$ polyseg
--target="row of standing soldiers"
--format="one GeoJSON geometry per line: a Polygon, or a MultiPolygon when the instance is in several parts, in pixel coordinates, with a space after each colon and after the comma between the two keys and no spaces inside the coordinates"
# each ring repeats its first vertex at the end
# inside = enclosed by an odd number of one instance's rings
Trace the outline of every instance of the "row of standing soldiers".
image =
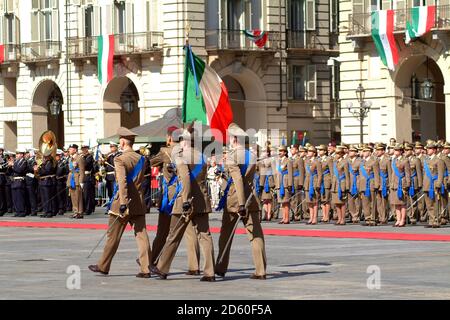
{"type": "Polygon", "coordinates": [[[263,220],[271,220],[271,208],[275,197],[281,205],[283,217],[280,223],[289,223],[291,211],[293,220],[308,219],[308,224],[317,224],[319,203],[322,209],[322,222],[329,222],[332,210],[338,226],[346,223],[346,217],[350,216],[352,223],[360,223],[360,217],[364,215],[365,225],[370,226],[387,224],[391,213],[395,212],[396,220],[395,226],[404,226],[408,221],[412,224],[428,221],[427,227],[438,227],[448,222],[448,195],[450,188],[448,173],[450,169],[450,144],[428,141],[426,147],[419,142],[390,145],[381,143],[356,146],[343,145],[335,147],[322,145],[318,147],[293,145],[290,149],[292,156],[288,157],[287,147],[280,146],[278,158],[272,156],[273,149],[269,149],[259,162],[257,184],[259,184],[258,191],[265,212],[263,220]]]}

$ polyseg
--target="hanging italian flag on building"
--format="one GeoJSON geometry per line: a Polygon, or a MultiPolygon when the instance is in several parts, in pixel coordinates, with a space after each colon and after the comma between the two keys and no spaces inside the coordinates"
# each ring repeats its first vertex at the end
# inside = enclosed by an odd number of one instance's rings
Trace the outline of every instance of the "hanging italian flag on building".
{"type": "Polygon", "coordinates": [[[230,124],[233,120],[233,115],[229,99],[228,92],[223,81],[214,70],[192,52],[191,46],[186,46],[185,78],[184,81],[183,123],[188,123],[194,121],[200,121],[205,125],[209,125],[213,131],[216,141],[225,142],[226,132],[230,124]]]}
{"type": "Polygon", "coordinates": [[[429,32],[435,23],[436,6],[418,6],[410,9],[410,20],[406,24],[406,44],[410,44],[410,41],[420,37],[429,32]]]}
{"type": "Polygon", "coordinates": [[[398,50],[396,45],[394,36],[393,32],[394,28],[394,10],[380,10],[378,11],[373,11],[371,15],[372,29],[372,37],[374,41],[377,51],[384,65],[388,67],[389,70],[394,70],[398,62],[399,58],[398,50]]]}
{"type": "Polygon", "coordinates": [[[5,46],[2,44],[0,44],[0,64],[3,64],[5,60],[5,46]]]}
{"type": "Polygon", "coordinates": [[[258,48],[264,48],[265,45],[268,39],[268,33],[257,29],[253,30],[243,30],[244,35],[248,38],[252,40],[258,48]]]}
{"type": "Polygon", "coordinates": [[[108,84],[108,82],[112,80],[113,76],[113,69],[114,47],[114,35],[102,35],[98,37],[98,78],[101,84],[104,85],[108,84]]]}

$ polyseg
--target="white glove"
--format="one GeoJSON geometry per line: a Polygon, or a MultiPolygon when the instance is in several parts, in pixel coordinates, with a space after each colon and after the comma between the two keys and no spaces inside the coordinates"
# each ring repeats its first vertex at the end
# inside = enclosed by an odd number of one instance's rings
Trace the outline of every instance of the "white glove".
{"type": "Polygon", "coordinates": [[[83,191],[84,188],[84,183],[80,183],[80,186],[83,191]]]}

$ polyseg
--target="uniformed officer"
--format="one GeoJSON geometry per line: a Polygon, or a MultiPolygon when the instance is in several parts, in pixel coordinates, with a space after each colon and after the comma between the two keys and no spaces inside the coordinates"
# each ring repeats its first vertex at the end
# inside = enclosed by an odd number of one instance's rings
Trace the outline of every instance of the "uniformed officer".
{"type": "Polygon", "coordinates": [[[83,190],[83,203],[84,213],[87,215],[91,215],[95,210],[95,181],[96,165],[93,156],[89,152],[89,146],[84,144],[81,148],[82,155],[80,155],[84,158],[85,168],[85,176],[83,181],[84,185],[83,190]]]}
{"type": "Polygon", "coordinates": [[[320,187],[322,184],[323,175],[322,174],[322,165],[320,161],[316,156],[318,152],[314,146],[309,146],[307,150],[307,158],[305,161],[305,180],[304,185],[306,200],[309,210],[309,221],[306,223],[309,224],[316,225],[318,217],[318,208],[320,196],[320,187]]]}
{"type": "Polygon", "coordinates": [[[404,148],[402,144],[397,143],[394,147],[394,156],[391,164],[392,170],[392,174],[390,177],[390,203],[394,206],[396,214],[396,222],[393,227],[404,227],[406,224],[406,208],[408,191],[410,186],[411,177],[410,170],[410,164],[407,158],[403,156],[404,148]]]}
{"type": "Polygon", "coordinates": [[[327,148],[325,145],[321,145],[317,148],[318,152],[319,160],[321,164],[322,168],[322,178],[320,188],[320,199],[322,210],[322,218],[321,222],[328,223],[330,218],[331,200],[331,172],[333,164],[332,158],[328,156],[327,152],[327,148]]]}
{"type": "Polygon", "coordinates": [[[305,147],[303,146],[299,146],[299,156],[302,160],[303,166],[303,170],[304,174],[302,179],[301,180],[303,193],[300,193],[300,198],[301,204],[299,209],[301,210],[301,219],[309,219],[309,212],[308,205],[306,201],[306,193],[304,192],[305,188],[305,178],[306,174],[305,167],[305,163],[307,156],[307,151],[305,147]]]}
{"type": "Polygon", "coordinates": [[[0,216],[4,216],[5,213],[6,215],[7,210],[6,189],[6,181],[7,183],[6,173],[8,168],[8,164],[5,154],[4,156],[4,151],[3,147],[0,147],[0,216]]]}
{"type": "Polygon", "coordinates": [[[64,215],[66,211],[67,198],[67,185],[66,187],[67,177],[69,172],[67,160],[63,158],[63,151],[59,149],[57,151],[55,162],[56,160],[56,170],[55,174],[56,178],[56,190],[57,198],[56,196],[58,213],[60,215],[64,215]]]}
{"type": "Polygon", "coordinates": [[[272,213],[273,197],[272,191],[275,186],[274,175],[275,171],[275,167],[272,155],[271,154],[271,148],[267,146],[266,152],[262,155],[262,159],[258,162],[260,177],[260,181],[259,185],[260,189],[261,200],[263,203],[263,211],[266,213],[262,220],[265,221],[271,221],[272,217],[272,213]]]}
{"type": "Polygon", "coordinates": [[[6,156],[7,163],[8,163],[6,172],[5,177],[6,175],[5,194],[7,209],[7,213],[13,213],[14,209],[14,205],[12,199],[12,181],[13,183],[12,176],[12,168],[9,164],[14,162],[15,157],[15,153],[11,152],[5,152],[6,156]]]}
{"type": "Polygon", "coordinates": [[[380,179],[379,168],[377,160],[375,157],[371,156],[372,150],[370,146],[366,145],[363,149],[363,156],[359,169],[359,190],[361,198],[363,212],[365,217],[365,225],[370,226],[376,226],[376,193],[378,192],[380,185],[380,179]]]}
{"type": "Polygon", "coordinates": [[[15,217],[26,217],[26,191],[25,176],[27,172],[28,167],[27,162],[24,158],[24,154],[27,152],[23,149],[16,149],[16,158],[14,162],[10,161],[9,165],[13,171],[11,175],[12,179],[11,187],[12,195],[12,200],[14,207],[15,217]]]}
{"type": "Polygon", "coordinates": [[[72,206],[73,214],[70,218],[79,219],[83,219],[83,195],[82,190],[84,186],[83,182],[85,177],[85,167],[84,158],[78,154],[78,145],[74,144],[69,146],[69,172],[67,181],[67,185],[70,189],[69,190],[72,206]]]}
{"type": "Polygon", "coordinates": [[[332,171],[331,191],[332,197],[332,201],[335,206],[337,213],[338,220],[334,225],[345,225],[345,214],[346,210],[345,205],[347,198],[347,193],[349,189],[350,184],[349,173],[349,168],[348,161],[343,158],[345,152],[342,147],[337,147],[335,151],[335,158],[333,162],[332,171]]]}
{"type": "Polygon", "coordinates": [[[423,180],[422,171],[422,164],[420,160],[414,155],[413,150],[414,146],[409,143],[405,143],[404,146],[405,151],[404,156],[408,159],[410,167],[410,186],[408,190],[407,199],[407,207],[410,208],[407,213],[410,223],[414,225],[417,223],[418,215],[418,208],[417,204],[413,206],[411,205],[419,198],[422,187],[423,180]]]}
{"type": "Polygon", "coordinates": [[[294,195],[291,200],[292,221],[299,221],[301,216],[301,210],[300,206],[302,199],[301,192],[299,191],[303,190],[303,186],[305,175],[305,170],[304,163],[303,159],[299,153],[299,145],[295,144],[291,146],[293,177],[293,191],[294,195]]]}
{"type": "Polygon", "coordinates": [[[224,197],[225,202],[220,235],[219,240],[219,258],[223,255],[222,261],[217,261],[216,266],[216,274],[224,278],[228,268],[232,240],[227,248],[224,247],[232,235],[233,228],[237,221],[237,219],[241,219],[246,229],[248,237],[251,243],[253,260],[255,267],[255,273],[249,278],[260,280],[266,280],[266,258],[264,236],[258,213],[259,207],[253,192],[253,183],[254,173],[256,169],[256,155],[245,147],[248,136],[238,125],[233,123],[229,125],[228,133],[231,150],[227,157],[226,169],[229,179],[227,183],[228,192],[225,192],[224,197]]]}
{"type": "Polygon", "coordinates": [[[114,165],[114,158],[118,155],[119,155],[118,151],[118,147],[117,143],[111,141],[110,144],[110,152],[107,157],[105,165],[106,176],[105,181],[106,179],[106,183],[107,195],[110,200],[113,194],[115,180],[114,165]]]}
{"type": "Polygon", "coordinates": [[[290,197],[294,195],[292,187],[293,187],[293,174],[292,163],[288,157],[288,151],[286,146],[280,146],[278,150],[280,155],[276,161],[275,168],[276,166],[275,184],[277,191],[277,197],[282,209],[283,216],[279,224],[289,224],[290,197]]]}
{"type": "Polygon", "coordinates": [[[445,165],[444,174],[444,186],[441,190],[441,212],[440,221],[441,225],[446,225],[449,219],[448,203],[449,203],[448,197],[448,193],[450,189],[450,180],[449,176],[450,168],[450,160],[449,156],[450,150],[450,145],[447,141],[442,144],[442,150],[440,156],[440,158],[444,161],[445,165]]]}
{"type": "Polygon", "coordinates": [[[429,220],[427,227],[436,228],[440,228],[440,203],[441,187],[443,186],[445,166],[444,161],[437,156],[437,147],[435,142],[429,142],[426,147],[428,156],[424,161],[423,189],[425,193],[425,199],[429,220]]]}
{"type": "Polygon", "coordinates": [[[389,202],[389,185],[391,178],[392,174],[391,160],[389,156],[385,154],[386,146],[384,143],[380,143],[375,146],[376,151],[380,175],[380,190],[376,195],[377,201],[377,205],[378,219],[380,224],[384,225],[388,223],[389,213],[390,209],[389,202]]]}
{"type": "MultiPolygon", "coordinates": [[[[421,164],[422,172],[422,179],[425,174],[424,170],[424,161],[426,157],[426,152],[424,146],[421,142],[417,141],[414,146],[414,151],[416,158],[420,160],[421,164]]],[[[422,223],[428,220],[428,214],[426,208],[425,201],[425,197],[420,198],[420,196],[419,195],[420,200],[417,203],[417,207],[419,215],[418,217],[422,223]]],[[[423,178],[422,180],[422,187],[423,185],[423,178]]]]}
{"type": "Polygon", "coordinates": [[[117,187],[117,194],[113,194],[113,201],[110,208],[110,213],[108,235],[103,254],[96,265],[90,265],[89,269],[94,272],[105,274],[109,273],[112,260],[118,248],[122,235],[129,222],[133,227],[139,252],[139,256],[140,272],[135,276],[139,278],[150,278],[150,272],[149,267],[151,259],[151,251],[147,232],[145,215],[146,211],[141,191],[141,186],[144,176],[144,167],[145,161],[144,157],[133,150],[133,144],[137,135],[128,129],[122,127],[118,129],[119,142],[123,153],[115,158],[114,163],[117,187]]]}
{"type": "MultiPolygon", "coordinates": [[[[67,182],[66,184],[67,189],[66,194],[67,199],[66,206],[66,212],[71,212],[73,211],[72,204],[72,200],[70,196],[70,189],[71,188],[67,187],[67,182]]],[[[70,158],[69,149],[68,147],[64,147],[63,152],[63,159],[67,162],[67,166],[68,174],[68,176],[70,172],[69,163],[70,158]]],[[[67,181],[67,179],[65,180],[67,181]]]]}
{"type": "Polygon", "coordinates": [[[39,189],[40,191],[43,210],[43,215],[40,217],[47,218],[51,218],[57,214],[57,200],[55,196],[56,194],[56,168],[54,163],[54,159],[50,156],[51,151],[47,151],[49,152],[43,154],[43,160],[42,164],[38,168],[38,165],[35,165],[34,170],[37,174],[39,181],[39,189]]]}
{"type": "Polygon", "coordinates": [[[172,159],[176,166],[176,175],[181,186],[181,190],[178,194],[175,192],[176,199],[172,210],[170,231],[165,245],[157,262],[156,267],[152,268],[152,272],[157,274],[162,279],[166,279],[169,272],[171,264],[181,241],[184,233],[189,226],[190,221],[192,221],[204,258],[204,274],[200,281],[215,282],[214,267],[214,248],[212,239],[209,228],[209,215],[212,211],[206,183],[207,177],[207,163],[202,153],[194,147],[194,140],[199,138],[193,131],[178,129],[173,133],[175,141],[180,141],[180,146],[175,146],[172,152],[172,159]]]}
{"type": "Polygon", "coordinates": [[[35,174],[34,168],[36,164],[35,155],[34,153],[37,149],[29,149],[25,157],[26,162],[27,160],[27,170],[25,178],[26,190],[26,200],[27,214],[31,214],[31,216],[37,216],[37,213],[43,205],[38,203],[43,203],[42,202],[42,198],[40,202],[39,201],[40,197],[39,196],[39,191],[38,180],[35,174]],[[33,153],[33,156],[30,154],[33,153]]]}
{"type": "Polygon", "coordinates": [[[349,167],[349,175],[350,181],[349,190],[348,203],[349,211],[351,218],[353,224],[359,224],[360,220],[361,204],[358,187],[359,183],[359,169],[361,162],[361,158],[358,157],[358,150],[356,146],[350,146],[347,160],[349,167]]]}

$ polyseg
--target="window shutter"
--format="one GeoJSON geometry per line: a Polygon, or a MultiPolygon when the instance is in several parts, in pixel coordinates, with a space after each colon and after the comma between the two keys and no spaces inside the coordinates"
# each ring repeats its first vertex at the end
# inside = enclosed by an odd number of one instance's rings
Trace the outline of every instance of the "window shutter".
{"type": "Polygon", "coordinates": [[[4,8],[6,13],[14,13],[15,10],[14,5],[14,0],[7,0],[5,2],[6,4],[6,8],[4,8]]]}
{"type": "Polygon", "coordinates": [[[101,7],[97,5],[94,5],[93,8],[93,36],[96,36],[101,35],[101,24],[102,18],[101,11],[101,7]]]}
{"type": "Polygon", "coordinates": [[[126,19],[125,23],[126,27],[125,33],[134,33],[134,4],[132,3],[126,2],[125,7],[125,13],[126,19]]]}
{"type": "Polygon", "coordinates": [[[52,0],[51,3],[51,8],[54,9],[58,9],[58,2],[60,1],[56,0],[52,0]]]}
{"type": "Polygon", "coordinates": [[[228,4],[227,6],[227,1],[221,1],[220,9],[220,13],[219,17],[221,20],[220,22],[221,30],[226,30],[228,25],[227,16],[227,10],[228,4]]]}
{"type": "Polygon", "coordinates": [[[20,44],[20,21],[17,16],[14,16],[14,21],[13,26],[14,30],[13,37],[13,44],[20,44]]]}
{"type": "Polygon", "coordinates": [[[78,37],[82,38],[85,37],[85,7],[84,7],[81,6],[77,8],[77,12],[78,30],[78,37]]]}
{"type": "Polygon", "coordinates": [[[0,13],[3,13],[5,11],[4,2],[5,1],[0,0],[0,13]]]}
{"type": "Polygon", "coordinates": [[[31,40],[32,42],[36,42],[39,41],[40,37],[40,22],[41,14],[37,11],[33,12],[31,12],[31,27],[32,25],[31,32],[31,40]]]}
{"type": "Polygon", "coordinates": [[[160,20],[159,18],[160,8],[158,4],[158,0],[151,0],[151,19],[150,24],[151,22],[151,27],[150,31],[156,31],[160,30],[159,22],[160,20]]]}
{"type": "Polygon", "coordinates": [[[317,98],[316,90],[317,86],[317,82],[316,67],[315,65],[308,65],[306,69],[307,73],[306,77],[307,81],[307,91],[308,89],[307,96],[308,100],[316,100],[317,98]]]}
{"type": "Polygon", "coordinates": [[[292,65],[288,65],[287,68],[288,68],[287,77],[287,99],[289,100],[293,100],[293,67],[292,65]]]}
{"type": "Polygon", "coordinates": [[[52,38],[51,36],[52,41],[60,41],[59,34],[59,10],[57,9],[52,9],[51,15],[52,23],[52,28],[51,32],[52,34],[52,38]]]}
{"type": "Polygon", "coordinates": [[[393,9],[392,6],[393,2],[390,0],[382,0],[381,3],[381,8],[382,10],[386,10],[393,9]]]}
{"type": "Polygon", "coordinates": [[[113,9],[114,9],[113,5],[106,5],[105,20],[104,28],[102,28],[102,33],[105,34],[114,34],[113,29],[113,13],[114,13],[113,9]]]}
{"type": "Polygon", "coordinates": [[[306,30],[310,31],[314,31],[316,28],[316,8],[315,4],[316,4],[315,0],[306,0],[306,13],[305,17],[306,23],[306,30]]]}
{"type": "Polygon", "coordinates": [[[40,9],[40,0],[32,0],[32,10],[34,10],[35,11],[40,9]]]}
{"type": "Polygon", "coordinates": [[[261,25],[262,11],[261,2],[263,1],[259,0],[252,0],[251,3],[251,28],[254,29],[264,29],[261,25]]]}
{"type": "Polygon", "coordinates": [[[5,30],[5,20],[6,20],[4,15],[2,14],[0,14],[0,40],[1,44],[5,44],[6,42],[7,36],[5,30]]]}

